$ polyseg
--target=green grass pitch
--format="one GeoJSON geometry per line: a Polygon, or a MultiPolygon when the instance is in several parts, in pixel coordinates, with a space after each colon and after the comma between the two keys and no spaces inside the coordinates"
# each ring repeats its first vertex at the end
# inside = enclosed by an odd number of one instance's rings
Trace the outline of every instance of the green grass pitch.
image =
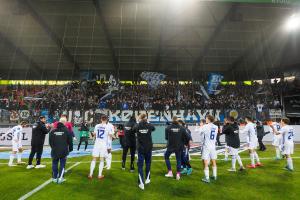
{"type": "MultiPolygon", "coordinates": [[[[137,172],[131,173],[127,170],[122,172],[120,162],[121,156],[120,152],[113,152],[113,160],[118,162],[112,162],[112,169],[109,171],[104,170],[105,180],[99,180],[95,179],[91,180],[87,179],[91,157],[90,156],[68,159],[67,168],[77,162],[82,162],[66,174],[67,181],[60,185],[51,183],[33,195],[29,199],[41,200],[52,199],[70,199],[74,200],[79,199],[118,199],[122,200],[131,199],[145,199],[149,200],[164,199],[184,199],[241,200],[245,199],[253,200],[300,199],[300,145],[295,146],[294,162],[295,172],[289,172],[282,169],[286,164],[285,160],[277,161],[273,160],[275,152],[273,148],[269,146],[267,152],[258,152],[262,160],[264,167],[253,169],[248,169],[244,172],[231,173],[227,171],[231,165],[230,161],[226,162],[222,160],[218,160],[218,180],[206,185],[200,181],[203,176],[202,164],[199,157],[193,157],[191,163],[194,170],[192,176],[183,176],[179,182],[174,179],[165,178],[166,167],[162,157],[153,157],[153,161],[151,171],[151,184],[145,186],[145,190],[141,191],[137,186],[137,172]]],[[[40,185],[49,179],[51,175],[51,164],[49,159],[44,159],[43,162],[47,162],[47,168],[27,170],[24,165],[11,168],[3,164],[0,165],[0,199],[6,200],[17,199],[40,185]]],[[[244,165],[249,164],[249,157],[246,151],[241,154],[244,165]]],[[[98,172],[98,162],[95,171],[95,176],[98,172]]],[[[6,160],[0,160],[1,163],[6,163],[6,160]]],[[[174,170],[175,164],[173,160],[172,165],[174,170]]],[[[223,155],[218,157],[222,159],[223,155]]]]}

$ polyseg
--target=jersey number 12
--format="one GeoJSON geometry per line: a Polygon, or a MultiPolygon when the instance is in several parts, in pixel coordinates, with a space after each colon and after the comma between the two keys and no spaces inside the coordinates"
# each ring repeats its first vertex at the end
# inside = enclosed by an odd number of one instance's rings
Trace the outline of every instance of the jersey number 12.
{"type": "Polygon", "coordinates": [[[105,131],[102,129],[98,129],[97,139],[98,138],[103,139],[104,137],[103,136],[105,131]]]}
{"type": "Polygon", "coordinates": [[[288,139],[291,140],[293,136],[293,131],[288,132],[289,136],[288,134],[288,139]]]}

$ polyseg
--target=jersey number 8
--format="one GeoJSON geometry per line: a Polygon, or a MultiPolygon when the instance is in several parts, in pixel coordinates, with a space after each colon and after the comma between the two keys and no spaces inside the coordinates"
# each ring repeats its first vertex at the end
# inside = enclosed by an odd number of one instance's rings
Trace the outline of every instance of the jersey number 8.
{"type": "Polygon", "coordinates": [[[98,129],[97,139],[98,138],[103,139],[104,137],[103,136],[105,131],[102,129],[98,129]]]}

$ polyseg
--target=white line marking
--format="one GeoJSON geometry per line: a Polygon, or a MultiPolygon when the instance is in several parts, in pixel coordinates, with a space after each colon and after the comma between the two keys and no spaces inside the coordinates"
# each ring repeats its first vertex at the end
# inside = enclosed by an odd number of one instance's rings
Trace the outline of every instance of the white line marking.
{"type": "MultiPolygon", "coordinates": [[[[260,157],[260,160],[274,160],[274,157],[260,157]]],[[[155,160],[152,160],[152,162],[165,162],[165,160],[163,159],[159,159],[155,160]]],[[[193,158],[192,161],[202,161],[202,159],[200,158],[193,158]]],[[[92,162],[90,161],[82,161],[79,163],[86,164],[92,162]]],[[[250,160],[250,158],[248,157],[241,157],[242,160],[250,160]]],[[[115,163],[120,163],[123,161],[119,160],[116,160],[111,162],[115,163]]],[[[77,163],[79,162],[75,162],[69,161],[68,163],[70,164],[77,163]]],[[[53,162],[43,162],[43,164],[50,164],[53,162]]],[[[300,159],[300,157],[292,157],[292,159],[300,159]]],[[[0,165],[7,165],[7,163],[0,163],[0,165]]],[[[221,158],[223,159],[216,159],[222,161],[225,159],[221,158]]],[[[169,160],[171,161],[175,161],[177,160],[171,159],[169,160]]],[[[230,157],[229,155],[229,159],[230,161],[230,157]]],[[[284,160],[286,159],[281,159],[284,160]]],[[[32,170],[34,169],[29,169],[32,170]]]]}
{"type": "MultiPolygon", "coordinates": [[[[18,200],[24,200],[28,198],[34,194],[35,193],[39,191],[52,182],[52,178],[48,180],[31,191],[19,198],[18,200]]],[[[66,170],[69,170],[75,167],[81,163],[82,162],[77,162],[73,165],[71,166],[66,170]]]]}

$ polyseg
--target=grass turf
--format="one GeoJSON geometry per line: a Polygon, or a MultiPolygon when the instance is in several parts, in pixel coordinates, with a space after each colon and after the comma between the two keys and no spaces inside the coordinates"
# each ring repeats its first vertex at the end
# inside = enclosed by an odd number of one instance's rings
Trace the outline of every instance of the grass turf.
{"type": "MultiPolygon", "coordinates": [[[[260,199],[299,199],[300,193],[300,165],[300,158],[294,158],[295,172],[289,172],[282,169],[286,163],[284,160],[278,161],[271,159],[275,153],[273,148],[270,146],[266,152],[259,152],[259,157],[270,158],[261,160],[265,167],[253,169],[248,169],[244,172],[231,173],[226,170],[231,167],[231,162],[218,161],[218,180],[206,185],[200,181],[203,176],[202,164],[199,157],[193,157],[191,163],[194,169],[192,176],[183,176],[179,182],[174,179],[165,178],[166,167],[162,157],[153,157],[153,161],[151,171],[151,184],[145,186],[145,191],[141,191],[137,186],[137,172],[131,174],[128,170],[122,171],[120,167],[121,162],[114,162],[110,171],[104,170],[105,179],[100,181],[96,179],[88,180],[87,175],[89,171],[89,165],[90,157],[70,158],[67,167],[71,166],[76,162],[83,162],[66,174],[67,181],[60,185],[51,183],[28,199],[40,200],[47,199],[120,199],[211,199],[236,199],[240,200],[247,199],[255,200],[260,199]]],[[[0,165],[0,199],[10,200],[11,199],[17,199],[35,188],[49,179],[51,175],[51,164],[48,164],[46,169],[38,169],[26,170],[24,165],[10,168],[5,165],[0,165]]],[[[249,163],[249,155],[245,152],[241,154],[244,165],[249,163]]],[[[115,152],[113,155],[113,161],[118,161],[122,158],[120,152],[115,152]]],[[[296,145],[294,157],[300,157],[300,145],[296,145]]],[[[98,163],[94,174],[97,175],[98,171],[98,163]]],[[[50,159],[44,159],[43,162],[50,162],[50,159]]],[[[0,160],[1,163],[8,162],[5,160],[0,160]]],[[[175,162],[173,161],[171,166],[175,167],[175,162]]]]}

